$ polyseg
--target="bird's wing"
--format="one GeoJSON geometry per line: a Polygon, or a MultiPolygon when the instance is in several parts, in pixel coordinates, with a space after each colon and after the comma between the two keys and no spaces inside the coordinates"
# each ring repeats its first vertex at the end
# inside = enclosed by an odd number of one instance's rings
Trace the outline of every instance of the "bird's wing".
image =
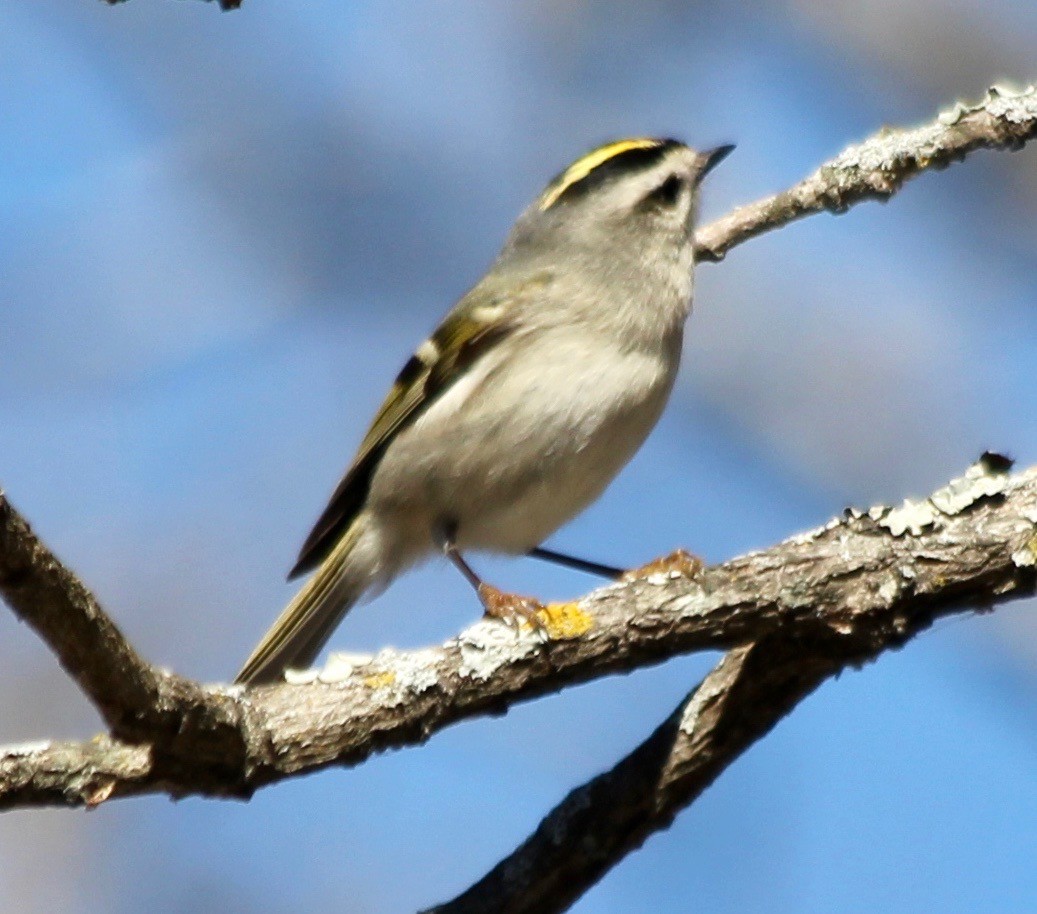
{"type": "Polygon", "coordinates": [[[424,342],[405,364],[361,444],[352,464],[334,492],[327,507],[302,546],[296,563],[289,574],[290,579],[313,569],[331,552],[339,538],[344,535],[361,509],[377,466],[388,445],[455,381],[495,342],[517,329],[519,324],[516,298],[496,296],[478,286],[459,302],[429,339],[424,342]]]}

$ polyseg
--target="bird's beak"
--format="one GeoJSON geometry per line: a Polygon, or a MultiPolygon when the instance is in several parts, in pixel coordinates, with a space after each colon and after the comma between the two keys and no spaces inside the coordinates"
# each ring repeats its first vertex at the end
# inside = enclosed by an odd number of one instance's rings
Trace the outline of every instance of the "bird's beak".
{"type": "Polygon", "coordinates": [[[699,168],[697,177],[699,181],[732,152],[736,148],[734,144],[725,144],[699,153],[699,168]]]}

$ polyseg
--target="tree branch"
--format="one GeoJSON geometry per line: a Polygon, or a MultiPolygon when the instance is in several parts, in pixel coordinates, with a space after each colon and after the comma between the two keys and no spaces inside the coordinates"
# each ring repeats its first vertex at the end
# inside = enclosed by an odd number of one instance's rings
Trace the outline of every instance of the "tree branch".
{"type": "Polygon", "coordinates": [[[1037,134],[1037,89],[1032,85],[1021,91],[993,87],[978,105],[956,104],[927,125],[911,129],[885,129],[859,144],[850,147],[789,190],[741,207],[697,231],[698,260],[719,261],[735,245],[822,210],[841,215],[851,206],[868,199],[886,200],[899,190],[903,183],[927,170],[944,168],[980,148],[1017,150],[1037,134]]]}
{"type": "Polygon", "coordinates": [[[140,658],[82,583],[41,543],[0,491],[0,592],[19,618],[31,625],[57,656],[61,664],[97,708],[113,732],[132,730],[134,720],[152,721],[161,691],[158,673],[140,658]]]}
{"type": "MultiPolygon", "coordinates": [[[[0,593],[46,642],[103,716],[110,734],[84,743],[44,743],[0,749],[0,809],[44,805],[92,806],[118,796],[146,793],[247,797],[260,786],[333,765],[354,765],[383,749],[418,743],[451,723],[613,672],[629,670],[699,648],[734,648],[721,664],[652,737],[611,771],[572,793],[520,849],[442,911],[561,909],[698,795],[732,760],[826,677],[904,643],[941,616],[1034,593],[1037,558],[1037,468],[1009,478],[1004,462],[992,456],[926,501],[850,514],[810,533],[708,570],[694,578],[662,573],[593,592],[577,603],[550,606],[545,620],[553,639],[544,646],[529,632],[517,637],[495,623],[479,623],[439,648],[346,659],[303,677],[305,684],[259,688],[205,686],[161,671],[141,659],[85,587],[40,543],[0,492],[0,593]]],[[[1037,94],[1033,87],[1018,93],[993,90],[976,106],[959,105],[922,128],[883,132],[843,153],[785,193],[745,206],[698,231],[698,260],[720,260],[734,245],[817,211],[841,212],[864,199],[887,199],[908,179],[930,168],[942,168],[981,147],[1016,149],[1037,134],[1037,94]]]]}
{"type": "MultiPolygon", "coordinates": [[[[866,658],[844,653],[842,640],[826,625],[770,634],[744,647],[733,649],[650,737],[612,769],[571,792],[524,843],[476,883],[453,900],[429,910],[426,914],[457,914],[547,912],[564,911],[609,870],[644,843],[651,834],[667,829],[679,812],[699,797],[720,773],[826,679],[866,658]]],[[[962,510],[973,498],[1001,497],[997,474],[1008,469],[1007,459],[987,454],[963,477],[923,502],[906,502],[898,509],[874,509],[866,514],[896,535],[915,534],[937,512],[962,510]]],[[[1012,559],[1018,566],[1031,566],[1037,558],[1037,534],[1012,559]]],[[[904,641],[921,629],[904,630],[904,641]]],[[[1030,523],[1037,523],[1037,515],[1029,514],[1030,523]]],[[[850,510],[849,517],[866,516],[850,510]]]]}
{"type": "Polygon", "coordinates": [[[625,856],[640,847],[651,834],[669,827],[678,812],[697,798],[746,748],[762,737],[801,700],[842,668],[838,646],[829,636],[824,650],[811,650],[803,641],[775,634],[747,646],[733,649],[650,737],[612,769],[571,792],[520,847],[472,887],[452,901],[429,910],[426,914],[529,914],[565,910],[625,856]]]}
{"type": "MultiPolygon", "coordinates": [[[[128,742],[147,742],[159,753],[170,752],[175,756],[192,751],[216,754],[212,761],[222,764],[229,756],[244,760],[240,743],[240,717],[229,700],[215,696],[192,681],[157,669],[140,658],[88,589],[42,543],[0,490],[0,593],[19,618],[31,626],[56,655],[61,664],[101,714],[112,735],[128,742]]],[[[96,759],[95,747],[91,745],[86,757],[96,759]]],[[[3,789],[0,785],[0,808],[3,803],[3,789]]],[[[61,757],[70,758],[71,747],[61,757]]]]}
{"type": "MultiPolygon", "coordinates": [[[[355,765],[382,749],[419,743],[449,724],[613,672],[627,671],[693,650],[738,646],[780,633],[804,642],[836,645],[840,665],[859,663],[907,640],[939,616],[1034,593],[1037,544],[1037,468],[1011,478],[992,457],[923,502],[848,514],[817,530],[711,568],[692,579],[670,572],[596,590],[578,602],[549,606],[545,621],[554,639],[545,645],[529,630],[518,636],[496,622],[481,622],[439,648],[402,652],[389,650],[329,666],[306,683],[256,688],[200,685],[150,671],[161,683],[161,708],[137,720],[134,742],[148,744],[148,756],[130,752],[126,740],[19,747],[0,754],[0,808],[42,804],[89,805],[110,797],[157,792],[245,797],[263,785],[333,765],[355,765]]],[[[60,653],[64,636],[53,626],[36,628],[60,653]]],[[[10,596],[11,575],[0,575],[0,591],[10,596]]],[[[28,600],[25,577],[19,576],[20,600],[28,600]]],[[[4,525],[32,537],[22,522],[4,525]]]]}
{"type": "MultiPolygon", "coordinates": [[[[742,675],[751,656],[771,648],[771,643],[786,649],[793,643],[776,637],[733,650],[652,736],[613,769],[570,793],[525,843],[461,896],[432,910],[446,914],[485,911],[564,910],[629,852],[638,848],[650,833],[667,828],[680,809],[697,798],[718,773],[822,681],[842,667],[804,650],[779,667],[773,656],[760,669],[762,677],[742,675]],[[690,746],[704,714],[689,722],[688,713],[719,706],[726,713],[707,719],[707,723],[755,714],[755,726],[738,728],[742,739],[729,742],[727,751],[690,746]],[[766,683],[765,692],[751,688],[766,683]]],[[[980,147],[1020,149],[1034,134],[1037,111],[1034,86],[1017,93],[992,87],[982,102],[972,107],[959,103],[930,124],[911,130],[886,130],[845,152],[790,189],[746,206],[698,230],[698,261],[720,261],[734,245],[824,209],[837,215],[864,199],[887,200],[909,179],[932,167],[944,168],[980,147]]],[[[706,726],[703,738],[708,740],[714,728],[706,726]]]]}

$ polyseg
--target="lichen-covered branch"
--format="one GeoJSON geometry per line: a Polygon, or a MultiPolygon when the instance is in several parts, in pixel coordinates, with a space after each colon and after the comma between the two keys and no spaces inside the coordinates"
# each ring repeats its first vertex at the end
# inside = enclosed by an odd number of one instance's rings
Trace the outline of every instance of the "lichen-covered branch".
{"type": "Polygon", "coordinates": [[[31,625],[57,656],[61,664],[94,704],[113,733],[130,737],[139,730],[153,737],[164,700],[165,678],[140,658],[84,585],[43,545],[0,490],[0,593],[21,620],[31,625]]]}
{"type": "MultiPolygon", "coordinates": [[[[147,743],[160,759],[197,752],[220,766],[233,757],[239,765],[246,758],[241,745],[241,716],[230,700],[214,695],[195,682],[155,668],[139,656],[85,585],[42,543],[0,490],[0,594],[20,619],[31,626],[56,655],[60,663],[98,710],[113,737],[129,743],[147,743]]],[[[88,796],[74,791],[68,795],[76,805],[88,801],[88,796]]],[[[60,756],[68,761],[75,753],[72,745],[60,756]]],[[[86,758],[97,759],[96,748],[92,743],[86,758]]],[[[0,758],[0,770],[7,772],[9,758],[0,758]]],[[[4,785],[0,783],[0,807],[4,802],[4,785]]],[[[16,755],[19,770],[26,757],[16,755]]]]}
{"type": "MultiPolygon", "coordinates": [[[[855,652],[845,656],[843,639],[825,624],[803,624],[730,651],[708,676],[646,741],[610,770],[571,792],[524,843],[470,888],[451,901],[432,909],[426,914],[465,914],[563,911],[653,833],[667,829],[679,811],[696,799],[742,752],[759,739],[824,680],[865,659],[855,652]]],[[[937,522],[940,515],[961,513],[981,498],[1000,498],[1007,460],[989,453],[963,477],[921,502],[908,501],[896,509],[874,509],[866,515],[896,536],[916,535],[937,522]]],[[[1027,568],[1035,561],[1036,536],[1012,560],[1027,568]]],[[[929,623],[922,615],[904,621],[904,640],[929,623]]],[[[873,657],[886,648],[877,645],[873,657]]],[[[866,516],[850,510],[849,517],[866,516]]]]}
{"type": "Polygon", "coordinates": [[[957,104],[930,123],[913,129],[885,129],[863,142],[850,147],[790,189],[742,207],[698,230],[696,237],[699,260],[720,261],[731,248],[747,240],[817,212],[843,213],[851,206],[868,199],[888,200],[905,181],[927,170],[944,168],[980,148],[1017,150],[1037,134],[1037,88],[1031,86],[1019,92],[992,87],[982,101],[974,105],[957,104]]]}
{"type": "Polygon", "coordinates": [[[1037,467],[1012,478],[998,459],[989,456],[963,477],[921,502],[852,513],[774,547],[714,566],[694,578],[667,572],[601,589],[575,603],[549,606],[544,619],[553,639],[545,645],[529,631],[518,635],[494,621],[482,621],[440,647],[340,659],[301,683],[249,689],[202,685],[152,672],[161,684],[160,708],[139,720],[133,741],[149,747],[147,756],[127,752],[127,741],[51,744],[0,752],[0,808],[41,804],[90,805],[107,798],[149,792],[246,797],[260,786],[333,765],[353,765],[380,750],[418,743],[449,724],[613,672],[626,671],[692,650],[734,647],[776,635],[829,646],[841,665],[858,663],[901,643],[942,615],[1034,593],[1037,544],[1037,467]]]}
{"type": "Polygon", "coordinates": [[[564,910],[653,833],[667,828],[679,811],[699,796],[728,765],[828,677],[842,669],[838,645],[826,636],[824,647],[812,649],[808,641],[778,634],[730,651],[705,679],[646,741],[610,770],[571,792],[542,822],[535,832],[511,855],[460,896],[426,914],[531,914],[564,910]]]}
{"type": "MultiPolygon", "coordinates": [[[[921,502],[849,513],[822,528],[693,576],[664,572],[596,591],[577,602],[549,607],[544,618],[551,642],[483,621],[440,647],[341,659],[284,685],[253,689],[204,685],[158,670],[139,657],[86,588],[42,545],[0,492],[0,594],[41,637],[100,712],[109,732],[88,742],[48,742],[0,748],[0,809],[47,805],[91,807],[116,797],[145,793],[246,797],[259,787],[327,766],[356,764],[382,749],[414,744],[454,722],[613,672],[629,670],[699,648],[729,648],[726,658],[650,738],[612,770],[572,793],[515,853],[442,911],[561,911],[614,864],[668,822],[744,750],[827,677],[899,646],[941,616],[1032,594],[1037,583],[1037,468],[1010,478],[1006,462],[988,454],[970,473],[921,502]]],[[[977,105],[957,105],[931,124],[910,130],[886,130],[847,150],[797,185],[700,228],[697,238],[699,260],[721,260],[734,245],[815,212],[840,212],[865,199],[886,199],[921,171],[948,166],[978,148],[1017,149],[1037,134],[1037,90],[993,90],[977,105]]]]}

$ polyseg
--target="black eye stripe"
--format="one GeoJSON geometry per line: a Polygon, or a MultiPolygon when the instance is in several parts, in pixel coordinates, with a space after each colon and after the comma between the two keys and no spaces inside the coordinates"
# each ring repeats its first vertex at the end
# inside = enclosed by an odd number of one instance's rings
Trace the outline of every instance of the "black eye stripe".
{"type": "Polygon", "coordinates": [[[670,175],[645,198],[649,200],[670,206],[675,205],[678,201],[684,188],[684,181],[677,175],[670,175]]]}

